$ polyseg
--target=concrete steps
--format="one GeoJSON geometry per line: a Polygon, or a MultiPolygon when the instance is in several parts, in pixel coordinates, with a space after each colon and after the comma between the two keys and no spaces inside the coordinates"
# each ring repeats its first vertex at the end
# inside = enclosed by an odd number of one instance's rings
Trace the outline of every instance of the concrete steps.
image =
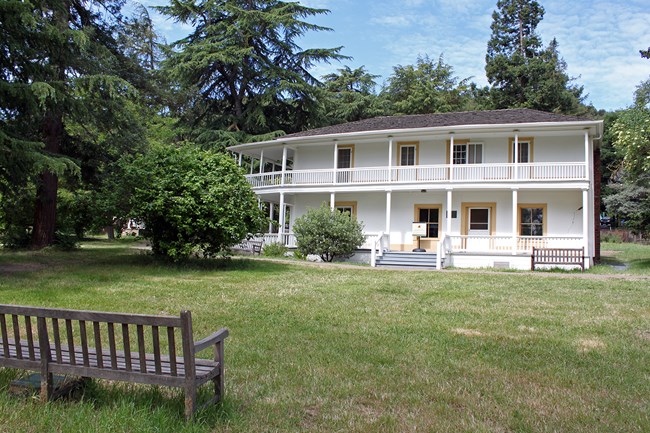
{"type": "Polygon", "coordinates": [[[381,257],[377,257],[376,262],[376,267],[396,267],[413,268],[435,270],[436,268],[437,253],[398,252],[385,252],[381,257]]]}

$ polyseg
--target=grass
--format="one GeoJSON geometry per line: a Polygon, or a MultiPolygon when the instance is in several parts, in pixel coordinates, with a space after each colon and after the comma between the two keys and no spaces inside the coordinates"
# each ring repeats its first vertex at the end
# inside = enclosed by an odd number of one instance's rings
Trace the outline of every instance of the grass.
{"type": "Polygon", "coordinates": [[[606,252],[602,256],[601,265],[593,267],[593,272],[600,273],[613,273],[650,274],[650,245],[646,245],[630,243],[601,243],[601,251],[606,252]],[[624,270],[615,268],[625,264],[628,268],[624,270]]]}
{"type": "Polygon", "coordinates": [[[9,397],[6,390],[11,379],[24,372],[0,368],[0,431],[125,432],[377,431],[429,431],[494,432],[509,431],[636,432],[650,431],[650,290],[647,279],[585,278],[546,274],[388,271],[238,259],[224,262],[197,262],[179,267],[161,264],[128,248],[129,244],[94,241],[75,252],[0,253],[0,297],[3,303],[144,313],[176,314],[185,307],[193,312],[195,335],[200,338],[224,325],[232,331],[226,345],[226,399],[222,405],[200,412],[195,423],[182,422],[182,395],[178,390],[96,381],[80,402],[53,402],[43,405],[31,399],[9,397]]]}

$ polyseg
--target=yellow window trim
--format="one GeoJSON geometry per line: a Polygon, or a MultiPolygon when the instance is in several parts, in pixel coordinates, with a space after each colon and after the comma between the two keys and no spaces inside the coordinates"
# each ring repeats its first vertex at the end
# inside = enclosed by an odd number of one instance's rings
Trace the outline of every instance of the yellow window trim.
{"type": "MultiPolygon", "coordinates": [[[[351,149],[351,164],[350,168],[354,168],[355,166],[355,145],[353,144],[348,144],[344,145],[338,145],[337,148],[337,152],[342,149],[351,149]]],[[[337,164],[338,166],[338,162],[337,160],[337,164]]]]}
{"type": "Polygon", "coordinates": [[[521,235],[521,209],[526,208],[541,208],[543,212],[543,235],[546,236],[547,234],[547,221],[548,217],[547,210],[547,203],[538,203],[534,204],[520,203],[517,209],[517,232],[520,237],[521,235]]]}
{"type": "Polygon", "coordinates": [[[357,202],[355,201],[336,201],[334,205],[335,209],[339,207],[351,207],[352,209],[352,216],[356,217],[357,213],[357,202]]]}
{"type": "Polygon", "coordinates": [[[401,151],[402,147],[415,147],[415,165],[419,165],[419,145],[420,145],[419,141],[404,141],[400,142],[397,142],[397,165],[401,167],[401,151]]]}
{"type": "Polygon", "coordinates": [[[494,235],[496,231],[496,202],[461,202],[461,235],[468,235],[469,209],[472,208],[490,208],[490,235],[494,235]]]}
{"type": "MultiPolygon", "coordinates": [[[[442,213],[442,204],[414,204],[414,217],[413,221],[417,221],[419,217],[419,213],[420,209],[438,209],[439,214],[438,229],[439,234],[440,234],[442,213]]],[[[440,238],[434,238],[422,237],[422,239],[434,240],[438,240],[440,238]]],[[[412,238],[417,239],[416,235],[412,238]]]]}
{"type": "MultiPolygon", "coordinates": [[[[534,137],[518,137],[518,143],[525,142],[529,142],[529,162],[533,162],[534,137]]],[[[508,143],[508,163],[514,163],[513,155],[513,151],[514,137],[510,137],[508,143]]]]}

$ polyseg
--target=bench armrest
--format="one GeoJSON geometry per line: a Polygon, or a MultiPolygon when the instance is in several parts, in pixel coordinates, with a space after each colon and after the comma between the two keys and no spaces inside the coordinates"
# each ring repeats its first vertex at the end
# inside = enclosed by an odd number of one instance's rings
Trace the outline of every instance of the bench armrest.
{"type": "Polygon", "coordinates": [[[226,328],[223,328],[218,331],[207,337],[194,343],[194,353],[200,352],[210,346],[215,344],[219,342],[223,342],[226,337],[230,334],[226,328]]]}

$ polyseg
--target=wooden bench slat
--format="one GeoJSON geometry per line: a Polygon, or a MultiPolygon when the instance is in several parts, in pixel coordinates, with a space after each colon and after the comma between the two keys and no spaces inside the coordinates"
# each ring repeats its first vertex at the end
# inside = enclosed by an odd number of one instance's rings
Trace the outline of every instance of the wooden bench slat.
{"type": "Polygon", "coordinates": [[[142,325],[137,325],[137,337],[139,357],[140,371],[142,373],[146,373],[145,350],[144,331],[142,325]]]}
{"type": "Polygon", "coordinates": [[[156,374],[161,374],[161,354],[160,347],[159,328],[156,326],[152,326],[152,334],[154,353],[155,366],[155,370],[156,374]]]}
{"type": "Polygon", "coordinates": [[[87,339],[86,324],[84,320],[79,321],[80,335],[81,342],[82,346],[81,345],[83,359],[82,360],[83,365],[87,367],[89,366],[88,343],[87,339]]]}
{"type": "Polygon", "coordinates": [[[170,361],[171,375],[176,376],[177,374],[176,352],[175,333],[173,327],[167,327],[168,341],[168,350],[170,361]]]}
{"type": "MultiPolygon", "coordinates": [[[[8,333],[6,321],[5,316],[5,314],[0,314],[0,331],[2,338],[3,341],[8,341],[8,333]]],[[[3,353],[5,357],[5,358],[9,358],[9,348],[5,345],[3,345],[3,353]]]]}
{"type": "Polygon", "coordinates": [[[25,326],[27,338],[27,344],[29,356],[29,360],[35,360],[35,352],[33,334],[32,327],[31,316],[25,316],[25,326]]]}
{"type": "MultiPolygon", "coordinates": [[[[65,319],[66,334],[68,346],[68,350],[71,354],[75,355],[75,350],[72,325],[72,320],[70,319],[65,319]]],[[[72,364],[72,365],[76,365],[76,358],[75,356],[71,356],[70,360],[72,364]]]]}
{"type": "Polygon", "coordinates": [[[12,314],[12,323],[13,327],[14,339],[16,342],[16,357],[19,359],[23,359],[22,351],[22,347],[20,342],[21,336],[20,338],[20,333],[19,320],[18,315],[12,314]]]}
{"type": "Polygon", "coordinates": [[[117,369],[116,345],[115,338],[114,324],[109,322],[107,325],[109,340],[110,360],[110,364],[112,369],[117,369]]]}
{"type": "Polygon", "coordinates": [[[132,371],[131,353],[130,342],[130,337],[128,328],[128,324],[122,323],[122,333],[124,353],[125,353],[126,367],[127,371],[132,371]]]}
{"type": "Polygon", "coordinates": [[[59,319],[53,318],[51,319],[54,339],[56,355],[56,358],[57,362],[61,362],[61,353],[62,351],[60,335],[60,330],[58,320],[59,319]]]}
{"type": "MultiPolygon", "coordinates": [[[[103,353],[102,343],[101,336],[100,323],[98,322],[93,322],[94,341],[96,350],[99,353],[103,353]]],[[[103,361],[103,357],[99,357],[97,365],[99,368],[103,368],[104,364],[103,361]]]]}

